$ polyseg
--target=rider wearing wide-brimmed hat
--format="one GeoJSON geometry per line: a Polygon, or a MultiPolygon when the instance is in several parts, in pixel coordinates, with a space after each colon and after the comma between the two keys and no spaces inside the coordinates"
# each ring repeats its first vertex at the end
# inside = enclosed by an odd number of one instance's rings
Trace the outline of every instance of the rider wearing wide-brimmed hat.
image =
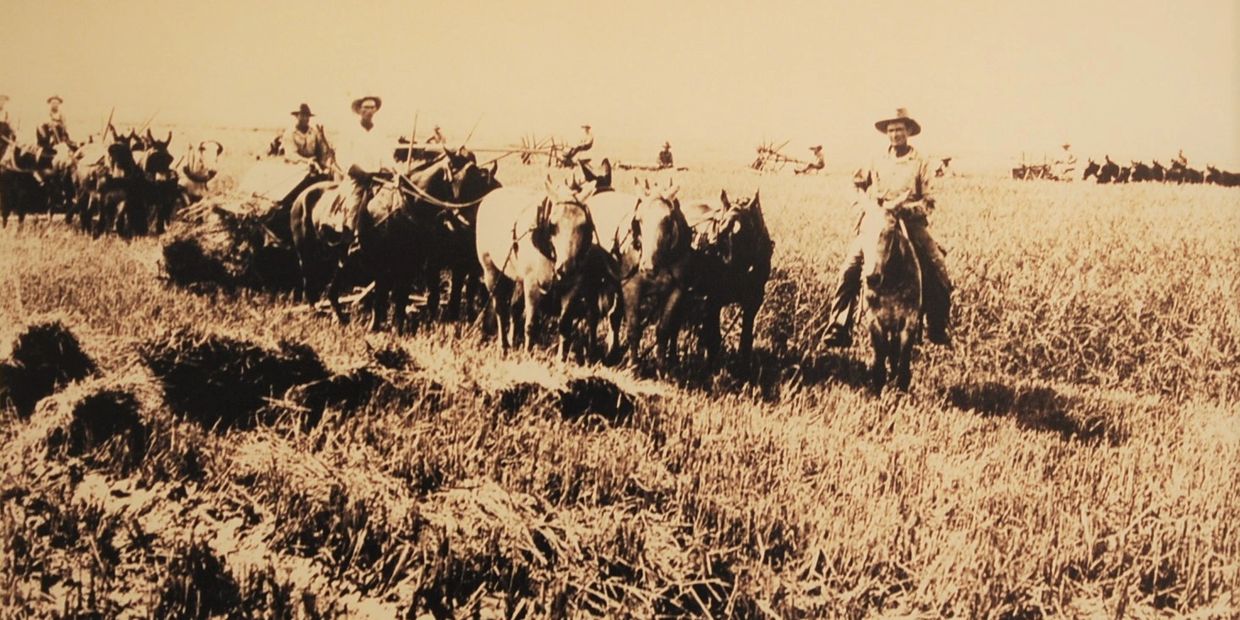
{"type": "Polygon", "coordinates": [[[49,115],[48,120],[41,124],[36,130],[36,141],[42,152],[49,154],[57,144],[65,144],[72,149],[76,149],[76,145],[69,136],[65,119],[60,107],[64,100],[59,95],[53,95],[46,100],[49,106],[49,115]]]}
{"type": "MultiPolygon", "coordinates": [[[[395,167],[393,159],[393,146],[388,137],[383,135],[374,123],[374,116],[382,106],[382,100],[378,96],[367,95],[353,100],[350,107],[359,117],[359,122],[346,128],[338,145],[336,157],[347,174],[340,191],[344,198],[340,207],[344,216],[344,224],[351,234],[356,231],[358,220],[372,193],[371,189],[376,179],[386,174],[390,175],[395,167]]],[[[358,245],[354,243],[349,245],[352,252],[358,245]]]]}
{"type": "Polygon", "coordinates": [[[332,155],[321,124],[311,126],[310,119],[315,116],[308,104],[302,102],[298,109],[289,113],[296,118],[295,125],[285,130],[281,140],[285,160],[290,162],[309,165],[312,173],[319,174],[329,172],[332,155]]]}
{"type": "MultiPolygon", "coordinates": [[[[885,154],[874,160],[869,168],[858,170],[854,176],[854,182],[858,188],[880,202],[904,198],[901,208],[906,231],[921,263],[923,286],[923,301],[928,339],[934,343],[950,346],[951,340],[948,331],[952,287],[941,248],[928,232],[928,217],[937,206],[931,192],[931,169],[928,161],[907,142],[907,138],[920,134],[921,126],[900,107],[895,116],[878,121],[875,126],[878,131],[887,135],[890,145],[885,154]]],[[[856,239],[845,256],[831,310],[831,322],[827,335],[827,346],[847,346],[851,344],[856,301],[860,292],[863,257],[861,243],[856,239]]]]}

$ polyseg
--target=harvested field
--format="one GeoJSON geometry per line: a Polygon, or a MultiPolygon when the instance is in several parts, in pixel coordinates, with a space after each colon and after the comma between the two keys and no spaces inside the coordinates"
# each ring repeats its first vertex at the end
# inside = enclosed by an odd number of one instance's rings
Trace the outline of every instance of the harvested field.
{"type": "MultiPolygon", "coordinates": [[[[957,285],[956,349],[920,348],[911,393],[871,397],[864,387],[866,347],[829,351],[820,346],[826,302],[852,221],[846,179],[764,178],[729,172],[677,173],[685,196],[762,191],[777,267],[758,320],[755,382],[733,375],[734,358],[716,375],[559,364],[549,349],[501,357],[477,327],[431,326],[410,337],[371,333],[314,314],[281,293],[246,290],[200,295],[160,280],[160,241],[94,242],[58,226],[0,233],[1,285],[20,294],[0,300],[0,320],[18,334],[31,316],[58,311],[94,367],[81,362],[24,418],[4,415],[0,530],[5,590],[0,606],[16,615],[82,614],[219,615],[226,609],[290,616],[719,617],[1231,617],[1240,587],[1240,433],[1240,275],[1235,198],[1219,188],[1053,186],[964,177],[944,180],[934,226],[948,250],[957,285]]],[[[542,169],[501,168],[506,185],[536,185],[542,169]]],[[[723,322],[734,348],[737,330],[730,310],[723,322]]]]}

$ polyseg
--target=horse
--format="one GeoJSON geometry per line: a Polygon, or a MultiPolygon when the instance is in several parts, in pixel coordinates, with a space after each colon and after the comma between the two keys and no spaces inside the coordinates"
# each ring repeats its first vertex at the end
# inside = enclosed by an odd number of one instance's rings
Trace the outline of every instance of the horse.
{"type": "Polygon", "coordinates": [[[588,182],[579,191],[554,183],[548,175],[543,192],[525,188],[500,188],[487,195],[479,206],[477,228],[477,253],[498,329],[500,350],[505,353],[515,346],[521,308],[524,308],[524,349],[532,349],[544,297],[558,297],[560,301],[558,329],[560,357],[568,356],[574,311],[585,306],[571,296],[590,289],[586,284],[593,279],[587,269],[597,263],[598,253],[592,253],[595,228],[587,202],[595,187],[588,182]]]}
{"type": "Polygon", "coordinates": [[[386,318],[388,296],[393,294],[398,301],[394,318],[398,330],[404,330],[408,292],[418,269],[426,264],[426,251],[434,225],[434,210],[417,205],[421,195],[442,201],[458,200],[471,175],[453,169],[454,159],[446,152],[440,158],[426,163],[406,176],[398,176],[394,181],[380,180],[379,186],[356,219],[356,228],[339,209],[343,197],[339,184],[331,182],[313,184],[298,195],[290,210],[290,231],[303,273],[302,295],[308,301],[315,296],[319,267],[326,263],[335,267],[327,283],[327,296],[338,322],[347,323],[348,318],[339,304],[339,296],[346,285],[359,269],[376,283],[371,328],[377,330],[386,318]]]}
{"type": "Polygon", "coordinates": [[[36,175],[38,163],[38,151],[14,144],[6,150],[0,165],[0,227],[6,227],[10,216],[15,214],[19,228],[23,225],[27,211],[41,210],[42,205],[46,204],[47,196],[36,175]]]}
{"type": "Polygon", "coordinates": [[[702,202],[686,207],[694,222],[692,296],[702,307],[702,343],[712,367],[717,365],[722,346],[719,315],[725,306],[737,303],[741,308],[741,327],[739,354],[743,364],[748,365],[752,356],[756,316],[765,299],[765,286],[770,276],[774,243],[765,224],[758,192],[746,202],[732,202],[723,190],[717,206],[702,202]]]}
{"type": "Polygon", "coordinates": [[[156,140],[148,129],[146,134],[147,154],[142,164],[144,179],[142,189],[144,202],[149,205],[157,234],[164,232],[171,218],[177,202],[183,198],[177,173],[173,168],[173,158],[168,150],[172,139],[171,130],[164,141],[156,140]]]}
{"type": "Polygon", "coordinates": [[[454,321],[462,318],[462,303],[472,307],[480,286],[481,269],[477,261],[476,238],[477,200],[501,186],[496,177],[498,163],[493,161],[489,167],[478,167],[472,155],[461,150],[457,155],[466,163],[453,176],[461,182],[455,195],[464,205],[438,205],[426,204],[425,208],[434,209],[434,233],[429,236],[424,273],[426,277],[428,315],[454,321]],[[440,276],[446,269],[450,274],[449,299],[445,315],[439,317],[441,294],[440,276]]]}
{"type": "Polygon", "coordinates": [[[897,388],[907,392],[911,382],[911,360],[914,346],[920,336],[922,324],[922,284],[920,264],[902,219],[900,209],[903,199],[882,204],[868,197],[862,201],[864,212],[859,233],[863,249],[863,284],[873,358],[870,365],[871,387],[875,394],[881,394],[890,374],[894,376],[897,388]]]}
{"type": "Polygon", "coordinates": [[[218,173],[218,161],[225,149],[222,144],[213,140],[207,140],[199,143],[196,148],[192,144],[188,145],[184,163],[180,171],[179,180],[184,199],[187,204],[192,204],[201,200],[205,197],[210,189],[209,185],[218,173]]]}
{"type": "MultiPolygon", "coordinates": [[[[677,355],[677,339],[686,289],[691,231],[676,195],[679,189],[673,185],[660,188],[635,180],[638,195],[612,191],[594,194],[588,203],[598,230],[597,244],[617,260],[623,297],[627,352],[633,359],[638,355],[648,312],[656,321],[656,361],[665,368],[675,363],[677,355]]],[[[609,355],[618,356],[622,351],[611,351],[609,355]]]]}

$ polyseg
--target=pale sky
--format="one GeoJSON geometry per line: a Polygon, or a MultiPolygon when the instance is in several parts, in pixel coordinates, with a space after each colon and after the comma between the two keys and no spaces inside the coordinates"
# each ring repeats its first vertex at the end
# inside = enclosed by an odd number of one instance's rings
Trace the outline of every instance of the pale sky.
{"type": "Polygon", "coordinates": [[[60,93],[73,132],[98,131],[113,105],[119,121],[136,124],[157,113],[157,123],[280,127],[300,101],[307,101],[329,127],[353,121],[347,101],[368,92],[385,98],[377,121],[394,133],[408,133],[418,110],[421,137],[438,121],[452,141],[461,139],[479,122],[471,146],[503,146],[528,133],[574,138],[582,121],[595,125],[597,151],[651,159],[664,139],[671,141],[680,160],[747,161],[763,139],[790,141],[789,154],[808,157],[807,146],[824,143],[829,162],[868,156],[886,145],[872,124],[905,106],[925,129],[915,142],[923,151],[996,161],[1055,151],[1065,139],[1082,155],[1166,159],[1182,146],[1193,163],[1240,163],[1240,4],[1234,0],[1175,2],[696,2],[586,2],[581,0],[518,2],[237,2],[4,0],[0,91],[13,97],[7,108],[29,133],[44,114],[46,96],[60,93]]]}

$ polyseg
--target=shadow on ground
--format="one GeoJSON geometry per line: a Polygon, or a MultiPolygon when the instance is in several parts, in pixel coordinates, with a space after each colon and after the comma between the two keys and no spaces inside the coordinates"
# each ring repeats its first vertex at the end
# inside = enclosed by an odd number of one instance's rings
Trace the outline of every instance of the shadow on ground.
{"type": "Polygon", "coordinates": [[[945,389],[945,397],[956,408],[977,412],[986,417],[1000,416],[1012,417],[1020,427],[1034,431],[1057,433],[1062,439],[1093,443],[1105,440],[1112,445],[1119,445],[1126,439],[1126,435],[1114,420],[1097,413],[1083,412],[1081,398],[1062,394],[1047,386],[1013,386],[997,381],[964,382],[945,389]]]}

